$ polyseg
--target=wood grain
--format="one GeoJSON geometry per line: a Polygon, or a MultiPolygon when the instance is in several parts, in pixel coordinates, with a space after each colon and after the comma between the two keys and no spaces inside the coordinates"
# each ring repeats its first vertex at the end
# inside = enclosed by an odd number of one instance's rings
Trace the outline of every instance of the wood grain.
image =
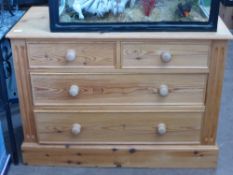
{"type": "Polygon", "coordinates": [[[168,74],[164,75],[160,74],[150,74],[146,75],[140,74],[113,74],[111,75],[103,74],[31,74],[32,81],[33,97],[35,105],[76,105],[86,104],[87,105],[123,105],[134,105],[138,104],[157,105],[204,105],[204,100],[206,84],[206,74],[179,75],[175,74],[172,75],[168,74]],[[80,89],[80,94],[76,97],[70,97],[68,92],[71,85],[78,85],[80,89]],[[166,98],[159,95],[159,89],[161,84],[167,84],[169,88],[169,94],[166,98]]]}
{"type": "Polygon", "coordinates": [[[125,112],[99,113],[93,112],[83,113],[61,112],[48,112],[46,113],[35,113],[38,137],[40,143],[52,144],[56,143],[57,144],[200,144],[200,131],[203,113],[167,113],[131,112],[133,113],[125,112]],[[167,132],[164,136],[157,133],[157,125],[160,123],[165,123],[167,127],[167,132]],[[77,123],[81,125],[81,132],[79,135],[75,135],[71,132],[73,124],[77,123]]]}
{"type": "Polygon", "coordinates": [[[34,142],[36,139],[36,135],[34,119],[32,108],[32,97],[30,85],[30,78],[28,70],[27,54],[25,41],[23,40],[13,40],[15,41],[11,41],[11,43],[13,51],[14,65],[15,73],[17,81],[17,84],[20,108],[21,117],[23,125],[24,136],[24,140],[27,141],[34,142]]]}
{"type": "Polygon", "coordinates": [[[218,120],[220,108],[221,96],[222,90],[222,86],[224,71],[224,67],[226,52],[226,42],[224,41],[214,41],[212,47],[212,53],[210,65],[210,72],[208,82],[206,98],[206,108],[203,126],[202,135],[202,143],[205,144],[215,144],[217,130],[218,120]]]}
{"type": "Polygon", "coordinates": [[[122,104],[116,105],[88,105],[82,104],[77,107],[78,106],[61,106],[63,105],[55,106],[49,106],[45,105],[39,106],[34,106],[34,111],[37,112],[59,112],[57,111],[66,112],[120,112],[169,112],[203,112],[205,111],[205,107],[204,105],[200,106],[188,105],[181,106],[183,105],[156,105],[158,106],[145,104],[143,106],[142,104],[136,105],[126,105],[122,104]]]}
{"type": "Polygon", "coordinates": [[[29,64],[30,68],[63,68],[61,69],[70,68],[96,68],[94,67],[103,68],[115,68],[115,57],[116,47],[114,43],[110,42],[106,43],[102,42],[90,42],[82,43],[78,42],[74,44],[68,43],[64,43],[51,43],[29,44],[27,45],[28,49],[28,54],[29,64]],[[77,57],[74,61],[68,62],[65,57],[68,50],[73,49],[76,53],[77,57]]]}
{"type": "Polygon", "coordinates": [[[123,69],[121,68],[119,56],[118,57],[117,68],[115,69],[111,67],[100,67],[102,66],[96,67],[83,68],[67,67],[69,68],[53,67],[52,69],[47,67],[39,68],[35,68],[35,67],[28,69],[31,71],[29,72],[38,73],[103,73],[107,74],[120,73],[129,73],[136,74],[140,73],[143,74],[148,73],[153,74],[151,73],[158,74],[180,74],[207,73],[209,72],[209,69],[206,67],[180,67],[167,67],[147,68],[125,68],[123,69]]]}
{"type": "Polygon", "coordinates": [[[180,42],[143,42],[139,43],[133,42],[122,42],[122,68],[146,68],[150,69],[159,68],[204,68],[208,69],[208,61],[209,51],[210,47],[208,42],[192,43],[189,44],[180,42]],[[165,63],[161,61],[161,54],[164,52],[168,52],[172,54],[172,59],[169,63],[165,63]]]}
{"type": "Polygon", "coordinates": [[[100,33],[96,32],[90,33],[51,33],[49,29],[48,7],[32,7],[20,21],[7,35],[12,41],[14,60],[24,133],[24,141],[22,149],[25,164],[44,165],[63,165],[95,167],[110,167],[193,168],[211,168],[216,167],[218,148],[215,143],[218,120],[225,57],[227,40],[233,37],[220,18],[217,32],[124,32],[100,33]],[[64,60],[67,49],[75,49],[79,59],[69,64],[64,60]],[[156,134],[156,125],[164,121],[169,131],[161,137],[156,134]],[[173,57],[172,61],[166,64],[160,62],[160,54],[164,51],[170,51],[173,57]],[[68,93],[69,87],[74,84],[80,86],[80,94],[76,97],[70,97],[68,93]],[[70,131],[73,123],[79,123],[82,127],[80,135],[73,136],[70,131]],[[158,90],[161,84],[166,84],[169,88],[169,96],[161,97],[158,90]]]}
{"type": "Polygon", "coordinates": [[[112,145],[90,146],[89,145],[81,146],[66,145],[62,146],[50,145],[40,145],[36,144],[24,143],[22,148],[23,150],[24,163],[28,164],[37,165],[63,165],[70,166],[93,167],[131,167],[170,168],[211,168],[216,167],[217,158],[218,152],[218,147],[214,145],[212,146],[183,146],[185,145],[177,146],[173,146],[159,145],[155,146],[135,145],[112,145]]]}

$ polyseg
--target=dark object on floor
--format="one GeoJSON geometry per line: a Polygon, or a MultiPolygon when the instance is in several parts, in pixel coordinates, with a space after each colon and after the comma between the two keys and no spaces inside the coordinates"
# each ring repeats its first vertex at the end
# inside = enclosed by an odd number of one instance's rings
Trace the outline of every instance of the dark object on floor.
{"type": "Polygon", "coordinates": [[[12,156],[10,156],[13,161],[13,163],[18,164],[18,158],[19,160],[17,149],[16,140],[13,128],[12,115],[10,105],[17,102],[18,101],[16,93],[8,93],[9,91],[8,87],[9,88],[12,83],[13,68],[11,62],[12,54],[9,42],[10,41],[4,38],[6,34],[23,15],[25,11],[14,11],[14,16],[10,15],[9,13],[4,10],[0,15],[4,15],[4,21],[5,21],[0,27],[0,86],[0,104],[4,111],[4,115],[1,115],[1,119],[4,120],[4,124],[6,128],[6,132],[8,133],[7,142],[9,146],[7,148],[11,149],[9,150],[12,156]]]}
{"type": "MultiPolygon", "coordinates": [[[[6,82],[6,78],[7,78],[6,72],[4,68],[4,66],[6,63],[6,62],[11,55],[6,55],[6,57],[3,56],[3,53],[1,48],[0,51],[0,85],[1,83],[0,90],[0,103],[1,103],[6,114],[7,127],[8,129],[9,137],[11,145],[11,155],[13,160],[15,164],[18,164],[18,158],[17,149],[16,140],[14,132],[13,124],[11,115],[10,104],[11,103],[9,99],[8,94],[6,82]]],[[[1,40],[0,41],[0,45],[5,40],[3,39],[1,40]]]]}
{"type": "Polygon", "coordinates": [[[21,11],[15,11],[13,16],[11,15],[7,12],[3,12],[5,17],[3,25],[0,28],[0,85],[1,83],[0,90],[0,103],[2,107],[4,110],[3,120],[5,121],[8,134],[9,138],[10,145],[9,146],[12,160],[16,165],[18,162],[18,155],[16,141],[13,128],[12,116],[10,106],[12,103],[17,102],[17,97],[15,96],[11,96],[15,98],[10,98],[10,94],[9,96],[8,91],[7,81],[11,79],[13,71],[13,69],[11,65],[10,58],[12,57],[11,50],[9,46],[9,40],[5,39],[5,35],[20,18],[24,13],[21,11]]]}
{"type": "Polygon", "coordinates": [[[192,4],[189,0],[188,2],[183,3],[185,4],[179,3],[177,7],[177,12],[180,17],[188,17],[190,14],[192,8],[192,4]]]}

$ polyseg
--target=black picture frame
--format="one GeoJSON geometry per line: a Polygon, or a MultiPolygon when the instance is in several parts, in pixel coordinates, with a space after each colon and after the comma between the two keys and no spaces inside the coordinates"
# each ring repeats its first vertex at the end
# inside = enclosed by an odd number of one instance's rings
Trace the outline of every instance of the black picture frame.
{"type": "Polygon", "coordinates": [[[210,14],[208,22],[156,22],[150,23],[146,22],[126,23],[61,23],[59,20],[59,16],[58,12],[59,6],[59,0],[49,0],[50,27],[52,32],[142,32],[149,31],[147,32],[160,31],[176,31],[199,32],[203,31],[210,32],[215,32],[217,29],[218,18],[219,10],[220,0],[212,0],[211,5],[210,14]]]}

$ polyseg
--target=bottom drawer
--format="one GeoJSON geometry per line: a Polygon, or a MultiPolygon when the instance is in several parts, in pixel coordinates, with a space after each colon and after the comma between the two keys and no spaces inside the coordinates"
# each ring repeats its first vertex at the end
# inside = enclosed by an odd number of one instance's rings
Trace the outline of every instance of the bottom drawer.
{"type": "Polygon", "coordinates": [[[195,112],[189,113],[175,113],[167,112],[169,113],[139,112],[90,112],[86,113],[62,112],[48,112],[44,113],[40,112],[36,112],[35,115],[39,143],[68,144],[142,144],[200,144],[200,137],[202,118],[202,113],[195,112]]]}

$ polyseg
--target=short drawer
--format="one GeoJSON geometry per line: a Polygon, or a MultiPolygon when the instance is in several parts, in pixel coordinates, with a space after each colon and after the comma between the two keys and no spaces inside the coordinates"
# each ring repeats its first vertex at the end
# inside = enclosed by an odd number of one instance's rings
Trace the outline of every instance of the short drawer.
{"type": "Polygon", "coordinates": [[[134,113],[124,112],[97,113],[95,112],[82,113],[66,112],[49,112],[45,113],[41,112],[36,112],[35,115],[38,139],[40,143],[74,144],[107,144],[115,143],[124,144],[181,144],[199,144],[200,140],[200,134],[202,118],[202,113],[163,113],[141,112],[134,113]]]}
{"type": "Polygon", "coordinates": [[[96,43],[77,43],[73,44],[61,43],[52,44],[50,43],[32,44],[28,44],[27,49],[28,47],[28,52],[29,64],[30,68],[68,68],[72,67],[85,68],[97,68],[95,67],[104,68],[110,68],[115,66],[115,43],[96,43]]]}
{"type": "Polygon", "coordinates": [[[210,47],[208,43],[200,43],[196,44],[184,43],[166,43],[162,42],[152,43],[129,43],[125,42],[127,43],[122,43],[122,67],[125,68],[204,68],[208,69],[208,63],[209,51],[210,47]]]}
{"type": "Polygon", "coordinates": [[[199,106],[204,104],[204,100],[206,85],[206,81],[207,75],[203,74],[158,74],[91,74],[31,74],[31,79],[34,105],[64,105],[62,106],[71,105],[199,105],[199,106]]]}

